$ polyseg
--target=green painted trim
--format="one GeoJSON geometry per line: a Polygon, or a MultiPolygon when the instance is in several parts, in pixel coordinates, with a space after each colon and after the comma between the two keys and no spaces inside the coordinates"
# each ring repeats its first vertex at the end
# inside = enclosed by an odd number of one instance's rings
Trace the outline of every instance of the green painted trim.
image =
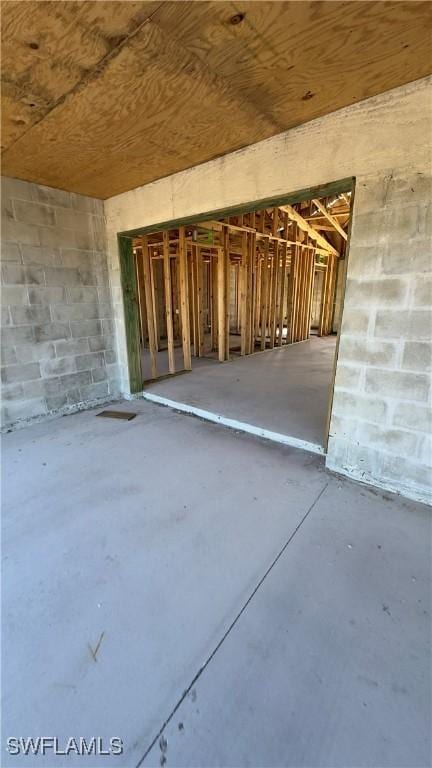
{"type": "Polygon", "coordinates": [[[251,202],[241,205],[200,214],[192,214],[188,217],[157,223],[144,227],[119,233],[119,236],[128,237],[134,237],[153,232],[174,228],[185,225],[198,223],[206,220],[238,215],[280,205],[298,203],[315,197],[319,198],[350,191],[354,188],[355,177],[350,177],[316,187],[304,189],[299,191],[284,195],[251,202]]]}
{"type": "Polygon", "coordinates": [[[138,298],[138,290],[131,238],[118,235],[118,240],[120,267],[121,282],[123,294],[124,313],[130,390],[132,394],[142,392],[142,379],[138,298]]]}
{"type": "MultiPolygon", "coordinates": [[[[344,257],[346,261],[345,270],[342,286],[342,303],[339,316],[335,353],[333,364],[333,369],[329,402],[326,423],[326,428],[324,438],[324,451],[327,456],[328,450],[328,446],[330,434],[330,427],[333,410],[335,383],[336,373],[338,364],[341,333],[345,303],[347,279],[348,274],[352,228],[355,203],[356,183],[355,178],[352,189],[352,193],[350,211],[351,214],[349,219],[347,237],[344,257]]],[[[333,306],[332,321],[332,328],[334,319],[334,308],[333,306]]]]}

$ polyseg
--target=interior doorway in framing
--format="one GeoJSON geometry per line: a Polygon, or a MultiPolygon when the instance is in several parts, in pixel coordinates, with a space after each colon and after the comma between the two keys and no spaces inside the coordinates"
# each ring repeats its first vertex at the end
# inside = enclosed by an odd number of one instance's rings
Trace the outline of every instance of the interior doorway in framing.
{"type": "MultiPolygon", "coordinates": [[[[335,335],[339,328],[344,289],[353,185],[353,180],[338,183],[336,190],[327,188],[300,193],[297,200],[268,201],[235,211],[219,212],[187,222],[173,222],[139,232],[131,233],[139,315],[140,376],[145,395],[155,400],[153,382],[184,372],[195,370],[209,360],[224,362],[308,340],[312,334],[319,337],[335,335]]],[[[324,452],[329,426],[315,448],[320,452],[324,452]]],[[[224,424],[224,413],[217,413],[215,420],[224,424]]],[[[331,413],[329,404],[326,423],[331,413]]]]}

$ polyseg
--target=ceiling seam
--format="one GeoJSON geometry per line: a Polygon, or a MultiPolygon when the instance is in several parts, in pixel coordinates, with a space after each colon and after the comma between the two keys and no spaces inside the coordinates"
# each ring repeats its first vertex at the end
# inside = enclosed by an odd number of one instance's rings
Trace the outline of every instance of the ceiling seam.
{"type": "Polygon", "coordinates": [[[150,14],[131,32],[127,35],[114,47],[106,53],[104,57],[80,80],[68,91],[57,99],[53,106],[39,119],[34,122],[11,144],[2,153],[3,157],[34,128],[42,123],[47,118],[70,97],[79,92],[91,82],[99,77],[105,70],[109,63],[119,55],[123,49],[141,30],[145,25],[149,23],[162,6],[162,1],[155,10],[150,14]]]}
{"type": "MultiPolygon", "coordinates": [[[[281,125],[272,114],[268,114],[266,110],[263,110],[256,104],[254,99],[249,98],[245,99],[241,93],[229,83],[225,76],[220,75],[205,61],[193,51],[183,45],[182,41],[175,32],[166,30],[162,20],[157,18],[157,24],[163,32],[173,38],[184,50],[191,57],[198,62],[199,66],[205,69],[210,73],[212,77],[227,85],[229,92],[241,105],[245,104],[248,108],[252,107],[260,117],[264,118],[277,129],[278,132],[283,132],[287,129],[281,125]]],[[[231,2],[232,10],[239,14],[239,9],[235,2],[231,2]]],[[[163,2],[154,13],[157,14],[163,5],[163,2]]],[[[256,34],[256,28],[249,23],[249,25],[256,34]]]]}

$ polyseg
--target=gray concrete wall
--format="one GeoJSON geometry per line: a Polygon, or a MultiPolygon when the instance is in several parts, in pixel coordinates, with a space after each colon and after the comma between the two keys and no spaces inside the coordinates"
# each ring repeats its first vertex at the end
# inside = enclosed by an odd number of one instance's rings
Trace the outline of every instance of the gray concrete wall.
{"type": "Polygon", "coordinates": [[[128,392],[128,372],[116,232],[205,213],[325,184],[340,178],[356,177],[356,186],[351,247],[348,263],[348,281],[326,465],[337,471],[423,500],[431,497],[431,475],[428,471],[431,455],[430,435],[431,393],[430,368],[430,271],[432,260],[430,233],[431,155],[427,142],[432,132],[431,78],[426,78],[315,120],[252,146],[105,201],[109,253],[123,389],[128,392]]]}
{"type": "Polygon", "coordinates": [[[111,398],[120,392],[107,258],[104,213],[101,201],[13,179],[2,178],[1,277],[2,341],[1,381],[2,385],[2,426],[53,412],[66,411],[87,403],[111,398]]]}
{"type": "Polygon", "coordinates": [[[406,494],[428,498],[432,450],[431,441],[432,416],[431,405],[432,320],[431,306],[432,286],[432,180],[430,175],[405,167],[385,174],[375,173],[358,180],[355,196],[351,243],[335,385],[335,395],[330,432],[328,465],[335,469],[342,468],[358,478],[394,487],[406,494]]]}

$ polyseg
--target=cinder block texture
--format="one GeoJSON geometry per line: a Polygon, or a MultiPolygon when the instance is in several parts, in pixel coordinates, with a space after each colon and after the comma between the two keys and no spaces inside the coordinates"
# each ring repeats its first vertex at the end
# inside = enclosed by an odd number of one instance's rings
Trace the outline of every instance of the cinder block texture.
{"type": "Polygon", "coordinates": [[[431,176],[403,168],[385,175],[373,174],[357,180],[347,278],[347,283],[329,442],[329,465],[360,478],[393,488],[425,500],[429,499],[431,476],[431,447],[425,436],[431,424],[431,349],[432,329],[431,296],[432,258],[430,223],[431,176]],[[355,367],[356,374],[348,377],[344,372],[355,367]]]}
{"type": "Polygon", "coordinates": [[[112,332],[112,303],[108,272],[103,205],[101,201],[13,179],[2,178],[2,268],[1,272],[2,334],[2,426],[9,426],[18,421],[99,399],[108,399],[119,394],[119,380],[114,336],[112,332]]]}

